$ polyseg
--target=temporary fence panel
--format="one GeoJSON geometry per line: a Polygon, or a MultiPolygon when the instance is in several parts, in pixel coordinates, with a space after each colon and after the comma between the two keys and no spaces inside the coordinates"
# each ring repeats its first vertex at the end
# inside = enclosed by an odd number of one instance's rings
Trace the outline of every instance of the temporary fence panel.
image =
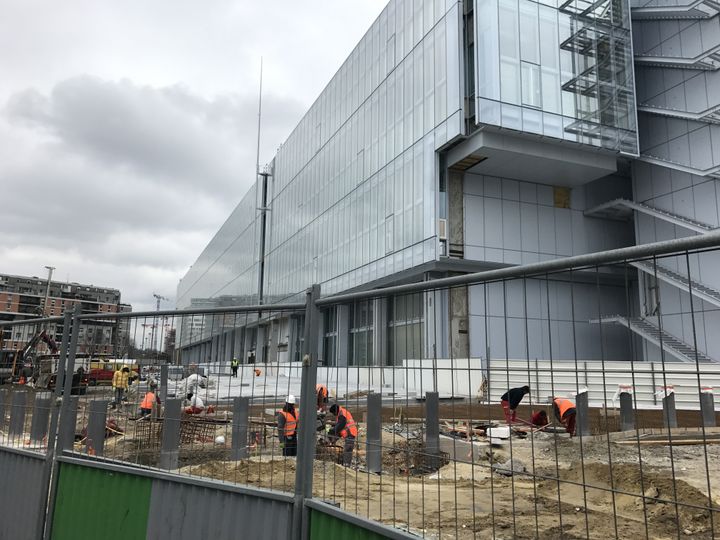
{"type": "Polygon", "coordinates": [[[16,540],[34,540],[41,537],[48,491],[46,469],[46,461],[44,456],[36,453],[23,450],[0,447],[0,476],[2,483],[0,490],[0,538],[16,540]]]}
{"type": "Polygon", "coordinates": [[[310,540],[340,539],[345,540],[381,540],[385,539],[400,540],[410,540],[418,538],[418,536],[409,534],[397,528],[391,528],[372,521],[361,518],[343,511],[335,507],[319,501],[313,500],[305,502],[310,511],[310,540]]]}
{"type": "Polygon", "coordinates": [[[52,539],[57,540],[87,538],[121,539],[176,540],[206,538],[221,540],[231,540],[241,536],[256,539],[289,539],[291,535],[291,519],[293,499],[288,495],[181,476],[67,455],[60,459],[57,499],[52,525],[52,539]]]}

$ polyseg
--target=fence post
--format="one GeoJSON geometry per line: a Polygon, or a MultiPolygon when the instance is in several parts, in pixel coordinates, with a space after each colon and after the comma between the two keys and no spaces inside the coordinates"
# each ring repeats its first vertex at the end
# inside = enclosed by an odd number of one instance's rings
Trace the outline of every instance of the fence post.
{"type": "Polygon", "coordinates": [[[438,392],[426,392],[426,415],[425,438],[425,449],[427,454],[434,456],[438,455],[440,450],[439,443],[439,396],[438,392]]]}
{"type": "Polygon", "coordinates": [[[304,330],[305,338],[303,346],[301,384],[298,454],[297,461],[292,522],[292,538],[306,540],[309,536],[309,525],[308,512],[304,505],[304,499],[312,497],[313,477],[313,466],[315,454],[317,409],[316,394],[316,386],[317,376],[320,311],[315,303],[320,297],[320,285],[313,285],[307,292],[304,330]]]}
{"type": "Polygon", "coordinates": [[[44,482],[49,485],[47,503],[47,513],[41,518],[44,522],[43,531],[43,540],[51,539],[52,523],[56,496],[59,467],[57,460],[58,453],[73,448],[78,402],[78,398],[64,391],[63,381],[68,378],[72,385],[72,377],[66,378],[65,374],[67,370],[66,365],[69,361],[69,355],[73,354],[73,366],[75,351],[77,346],[80,322],[75,316],[80,314],[80,309],[77,305],[74,313],[68,310],[64,312],[63,331],[52,408],[48,440],[48,450],[46,460],[46,469],[44,473],[44,482]]]}
{"type": "Polygon", "coordinates": [[[376,473],[380,473],[382,469],[381,422],[382,394],[378,393],[372,393],[367,396],[367,417],[366,458],[367,468],[369,472],[376,473]]]}
{"type": "Polygon", "coordinates": [[[30,442],[42,442],[48,433],[48,422],[50,414],[51,396],[50,392],[39,392],[35,397],[30,434],[30,442]]]}
{"type": "Polygon", "coordinates": [[[159,468],[170,470],[177,468],[179,457],[180,432],[181,410],[181,399],[168,399],[165,405],[165,411],[162,428],[162,436],[161,451],[159,463],[159,468]]]}
{"type": "Polygon", "coordinates": [[[235,461],[247,458],[249,454],[248,449],[249,397],[235,397],[233,401],[232,441],[231,456],[231,460],[235,461]]]}
{"type": "Polygon", "coordinates": [[[8,433],[10,437],[22,436],[24,432],[24,425],[25,421],[28,392],[24,390],[13,392],[12,396],[10,416],[10,423],[8,433]]]}
{"type": "Polygon", "coordinates": [[[165,403],[167,398],[167,394],[168,376],[169,368],[167,363],[161,365],[160,370],[160,393],[161,403],[165,403]]]}
{"type": "Polygon", "coordinates": [[[674,392],[671,392],[662,399],[664,428],[665,427],[669,429],[677,427],[677,417],[676,413],[674,392]]]}
{"type": "Polygon", "coordinates": [[[4,429],[5,423],[6,414],[7,406],[10,401],[10,389],[4,388],[0,390],[0,430],[4,429]]]}
{"type": "Polygon", "coordinates": [[[109,404],[109,400],[94,400],[90,402],[86,442],[86,450],[88,454],[93,455],[102,456],[104,452],[104,444],[106,432],[107,414],[107,408],[109,404]]]}
{"type": "Polygon", "coordinates": [[[577,434],[580,436],[589,436],[590,434],[588,412],[588,392],[586,391],[577,394],[576,404],[577,418],[577,434]]]}
{"type": "Polygon", "coordinates": [[[703,425],[705,427],[716,427],[716,416],[714,408],[714,397],[712,392],[701,392],[700,397],[701,410],[703,425]]]}
{"type": "Polygon", "coordinates": [[[619,394],[620,408],[620,427],[621,431],[630,431],[635,429],[635,423],[632,394],[628,392],[623,392],[619,394]]]}

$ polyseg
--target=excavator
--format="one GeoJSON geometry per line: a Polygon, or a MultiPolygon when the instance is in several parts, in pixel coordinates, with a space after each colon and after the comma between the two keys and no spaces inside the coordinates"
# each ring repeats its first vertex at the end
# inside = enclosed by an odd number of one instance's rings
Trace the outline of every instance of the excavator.
{"type": "Polygon", "coordinates": [[[51,355],[55,355],[59,353],[59,349],[55,341],[49,336],[45,330],[36,332],[24,348],[15,355],[12,368],[13,375],[17,377],[23,382],[28,381],[31,377],[37,381],[44,375],[50,374],[53,370],[51,361],[49,366],[45,366],[36,352],[37,347],[42,341],[46,344],[51,355]]]}

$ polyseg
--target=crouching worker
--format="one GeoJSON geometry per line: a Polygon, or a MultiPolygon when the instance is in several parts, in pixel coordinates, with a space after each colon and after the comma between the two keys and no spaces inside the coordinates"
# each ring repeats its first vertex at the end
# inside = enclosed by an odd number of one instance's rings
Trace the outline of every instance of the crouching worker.
{"type": "Polygon", "coordinates": [[[549,422],[547,414],[545,410],[541,410],[537,411],[533,411],[531,418],[531,424],[536,427],[541,427],[548,426],[549,422]]]}
{"type": "Polygon", "coordinates": [[[323,413],[327,411],[328,397],[329,393],[326,385],[320,384],[316,384],[317,406],[317,411],[323,413]]]}
{"type": "Polygon", "coordinates": [[[330,413],[336,416],[336,422],[334,427],[330,430],[330,434],[335,437],[344,439],[343,456],[343,466],[350,466],[352,463],[352,456],[355,443],[358,433],[357,426],[350,412],[346,409],[334,403],[330,408],[330,413]]]}
{"type": "Polygon", "coordinates": [[[193,415],[200,414],[205,410],[205,405],[201,398],[197,395],[192,393],[188,393],[186,397],[186,402],[187,404],[184,410],[185,413],[193,415]]]}
{"type": "Polygon", "coordinates": [[[149,391],[145,394],[144,398],[141,403],[140,408],[140,416],[143,417],[150,415],[155,404],[160,405],[161,401],[157,393],[157,384],[152,381],[149,387],[149,391]]]}
{"type": "Polygon", "coordinates": [[[282,450],[283,456],[297,456],[297,437],[298,415],[295,408],[296,400],[295,395],[288,395],[282,410],[278,411],[277,415],[278,433],[282,450]]]}
{"type": "Polygon", "coordinates": [[[555,418],[565,426],[566,431],[572,438],[575,434],[576,418],[576,408],[574,403],[568,399],[562,398],[554,398],[553,403],[553,409],[555,418]]]}
{"type": "Polygon", "coordinates": [[[530,386],[525,386],[511,389],[501,396],[501,404],[507,425],[516,422],[516,410],[525,395],[530,393],[530,386]]]}

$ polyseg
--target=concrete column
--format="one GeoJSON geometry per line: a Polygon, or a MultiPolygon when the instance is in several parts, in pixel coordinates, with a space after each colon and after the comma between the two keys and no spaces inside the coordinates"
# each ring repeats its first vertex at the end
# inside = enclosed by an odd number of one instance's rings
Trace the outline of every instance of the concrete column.
{"type": "Polygon", "coordinates": [[[373,302],[373,365],[378,366],[385,366],[387,359],[387,298],[375,298],[373,302]]]}
{"type": "Polygon", "coordinates": [[[714,397],[712,393],[705,392],[700,395],[701,412],[704,427],[716,427],[716,416],[714,408],[714,397]]]}
{"type": "Polygon", "coordinates": [[[372,393],[367,396],[367,429],[366,452],[366,460],[368,472],[379,473],[382,471],[382,441],[381,420],[382,398],[381,394],[372,393]]]}
{"type": "Polygon", "coordinates": [[[248,363],[248,359],[249,353],[252,348],[253,329],[245,328],[243,339],[243,354],[242,363],[244,364],[248,363]]]}
{"type": "Polygon", "coordinates": [[[298,330],[298,319],[294,316],[290,316],[288,322],[288,361],[291,362],[295,360],[297,352],[298,330]]]}
{"type": "Polygon", "coordinates": [[[87,434],[85,444],[87,453],[93,455],[102,456],[104,452],[104,446],[107,416],[107,409],[110,402],[106,400],[94,400],[89,403],[87,434]]]}
{"type": "Polygon", "coordinates": [[[668,428],[677,428],[677,418],[675,404],[675,400],[674,393],[671,393],[662,399],[663,411],[663,416],[664,426],[668,428]]]}
{"type": "Polygon", "coordinates": [[[52,401],[52,394],[49,392],[42,392],[35,395],[35,404],[33,410],[33,414],[31,426],[30,438],[32,442],[42,442],[47,435],[48,431],[48,426],[50,414],[50,408],[52,401]]]}
{"type": "Polygon", "coordinates": [[[160,392],[161,402],[164,404],[167,398],[167,394],[168,378],[169,368],[168,364],[162,364],[160,370],[161,368],[160,379],[160,392]]]}
{"type": "Polygon", "coordinates": [[[635,429],[635,419],[632,396],[629,392],[622,392],[619,397],[620,405],[620,427],[621,431],[631,431],[635,429]]]}
{"type": "Polygon", "coordinates": [[[68,396],[66,407],[61,413],[58,440],[59,450],[72,450],[74,442],[75,436],[77,418],[78,402],[79,398],[76,396],[68,396]]]}
{"type": "Polygon", "coordinates": [[[28,392],[24,390],[13,392],[11,405],[10,418],[9,433],[10,437],[18,436],[22,436],[24,432],[24,425],[26,414],[28,392]]]}
{"type": "Polygon", "coordinates": [[[233,401],[232,441],[231,452],[231,460],[236,460],[246,459],[249,455],[248,446],[249,410],[249,397],[235,397],[233,401]]]}
{"type": "Polygon", "coordinates": [[[588,393],[584,392],[577,395],[576,400],[577,421],[576,426],[576,434],[579,436],[590,436],[589,421],[588,393]]]}
{"type": "Polygon", "coordinates": [[[348,365],[350,326],[349,321],[350,317],[349,305],[339,305],[337,308],[337,367],[344,367],[348,365]]]}
{"type": "Polygon", "coordinates": [[[0,390],[0,430],[4,429],[6,421],[6,414],[9,407],[10,399],[10,389],[4,388],[0,390]]]}
{"type": "Polygon", "coordinates": [[[278,356],[277,355],[278,344],[280,328],[280,324],[276,321],[271,321],[269,328],[269,343],[266,362],[271,363],[277,363],[278,356]]]}
{"type": "Polygon", "coordinates": [[[318,359],[325,359],[325,335],[326,331],[325,318],[321,313],[319,314],[319,318],[317,322],[317,351],[318,359]]]}
{"type": "Polygon", "coordinates": [[[425,438],[425,448],[427,453],[431,455],[438,454],[440,449],[439,430],[439,396],[438,392],[426,392],[426,415],[425,438]]]}
{"type": "Polygon", "coordinates": [[[258,326],[257,330],[256,349],[256,363],[266,363],[266,349],[265,345],[266,339],[266,330],[265,326],[258,326]]]}
{"type": "Polygon", "coordinates": [[[168,399],[165,404],[165,412],[163,421],[162,432],[161,450],[159,464],[159,468],[170,470],[177,469],[179,456],[180,432],[181,404],[181,399],[168,399]]]}

